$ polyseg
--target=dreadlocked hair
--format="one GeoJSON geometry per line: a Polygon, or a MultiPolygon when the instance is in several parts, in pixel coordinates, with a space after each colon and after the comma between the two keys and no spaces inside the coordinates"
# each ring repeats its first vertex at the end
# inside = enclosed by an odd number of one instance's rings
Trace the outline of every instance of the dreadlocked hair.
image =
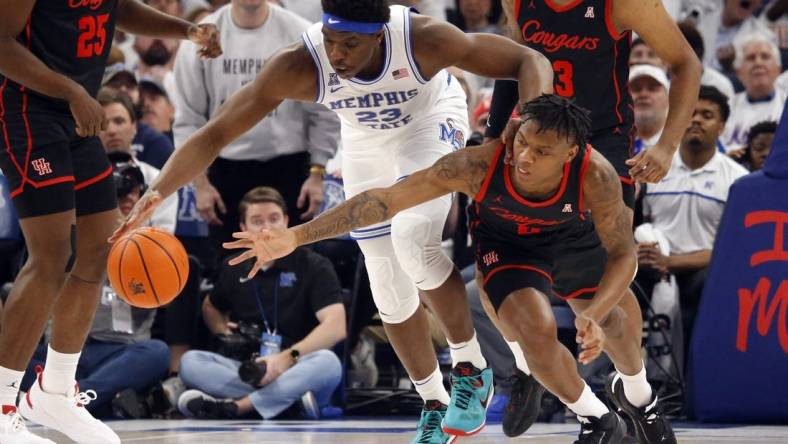
{"type": "Polygon", "coordinates": [[[586,146],[591,130],[591,113],[586,109],[577,105],[574,99],[569,99],[553,94],[544,94],[522,105],[519,111],[525,121],[532,120],[539,124],[538,132],[552,130],[562,137],[582,148],[586,146]]]}
{"type": "Polygon", "coordinates": [[[346,20],[367,23],[387,23],[390,19],[390,9],[386,0],[322,0],[322,7],[324,12],[346,20]]]}

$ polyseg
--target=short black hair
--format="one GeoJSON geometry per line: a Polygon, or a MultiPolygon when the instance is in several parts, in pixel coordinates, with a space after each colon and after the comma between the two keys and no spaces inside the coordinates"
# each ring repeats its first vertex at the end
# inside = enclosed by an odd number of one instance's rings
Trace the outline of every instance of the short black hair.
{"type": "Polygon", "coordinates": [[[748,148],[756,137],[761,134],[775,134],[777,129],[777,122],[773,121],[761,121],[750,128],[748,133],[747,140],[747,146],[748,148]]]}
{"type": "Polygon", "coordinates": [[[706,100],[717,104],[720,112],[723,123],[727,122],[730,112],[729,100],[727,96],[722,93],[716,88],[712,86],[702,85],[699,92],[699,100],[706,100]]]}
{"type": "Polygon", "coordinates": [[[387,0],[322,0],[322,8],[324,12],[347,20],[366,23],[387,23],[390,19],[390,12],[387,0]]]}
{"type": "Polygon", "coordinates": [[[526,103],[521,107],[520,112],[524,121],[532,120],[539,123],[540,127],[539,132],[550,130],[556,131],[560,137],[564,137],[570,141],[574,141],[581,149],[586,146],[591,130],[591,112],[576,104],[575,100],[566,98],[553,94],[544,94],[526,103]]]}
{"type": "Polygon", "coordinates": [[[693,50],[697,54],[698,59],[702,61],[705,53],[705,48],[703,38],[695,25],[690,21],[685,20],[677,23],[678,28],[693,50]]]}

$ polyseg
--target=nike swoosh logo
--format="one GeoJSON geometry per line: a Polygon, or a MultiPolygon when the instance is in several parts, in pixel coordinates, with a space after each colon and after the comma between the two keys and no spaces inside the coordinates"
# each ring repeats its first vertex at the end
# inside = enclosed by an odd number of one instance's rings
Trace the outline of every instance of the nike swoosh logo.
{"type": "Polygon", "coordinates": [[[340,21],[332,18],[329,18],[328,21],[329,24],[336,24],[340,23],[340,21]]]}
{"type": "Polygon", "coordinates": [[[334,93],[338,91],[343,88],[344,88],[344,86],[340,86],[338,87],[332,87],[330,90],[331,93],[334,93]]]}

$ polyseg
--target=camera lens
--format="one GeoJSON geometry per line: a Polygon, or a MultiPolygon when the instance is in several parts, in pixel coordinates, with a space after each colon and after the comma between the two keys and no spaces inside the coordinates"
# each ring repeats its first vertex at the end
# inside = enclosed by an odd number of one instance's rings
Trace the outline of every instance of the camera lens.
{"type": "Polygon", "coordinates": [[[265,361],[258,363],[253,360],[244,361],[239,368],[238,371],[239,378],[244,382],[254,387],[259,386],[259,383],[265,375],[267,368],[265,361]]]}

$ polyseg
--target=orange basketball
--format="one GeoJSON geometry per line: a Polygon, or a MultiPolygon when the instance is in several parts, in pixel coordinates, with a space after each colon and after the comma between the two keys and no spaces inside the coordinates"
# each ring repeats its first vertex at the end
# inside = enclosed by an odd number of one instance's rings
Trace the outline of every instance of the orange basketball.
{"type": "Polygon", "coordinates": [[[117,241],[110,250],[107,268],[110,283],[120,297],[132,306],[143,308],[154,308],[165,305],[174,299],[185,286],[189,271],[189,266],[187,254],[180,241],[170,233],[157,228],[146,227],[138,229],[117,241]]]}

